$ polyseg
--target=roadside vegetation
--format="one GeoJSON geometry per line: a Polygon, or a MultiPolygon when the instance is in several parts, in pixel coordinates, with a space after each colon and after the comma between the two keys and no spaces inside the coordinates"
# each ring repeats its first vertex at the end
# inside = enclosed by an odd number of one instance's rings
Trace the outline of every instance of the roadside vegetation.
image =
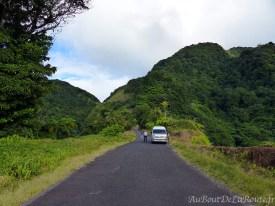
{"type": "Polygon", "coordinates": [[[28,139],[17,136],[12,136],[0,139],[0,205],[5,206],[20,205],[25,201],[49,187],[67,176],[76,169],[91,161],[95,157],[106,151],[134,140],[136,135],[131,132],[121,133],[109,129],[109,132],[104,135],[92,135],[75,138],[68,138],[63,140],[45,139],[28,139]]]}
{"type": "MultiPolygon", "coordinates": [[[[186,127],[183,129],[176,129],[172,134],[170,143],[172,147],[183,159],[203,172],[215,181],[227,186],[232,191],[239,195],[248,196],[252,198],[275,198],[275,171],[274,167],[262,167],[257,165],[253,162],[247,161],[245,152],[233,155],[229,153],[227,154],[222,152],[210,143],[207,136],[200,130],[194,129],[194,127],[186,127]]],[[[262,203],[261,205],[266,205],[268,204],[262,203]]]]}

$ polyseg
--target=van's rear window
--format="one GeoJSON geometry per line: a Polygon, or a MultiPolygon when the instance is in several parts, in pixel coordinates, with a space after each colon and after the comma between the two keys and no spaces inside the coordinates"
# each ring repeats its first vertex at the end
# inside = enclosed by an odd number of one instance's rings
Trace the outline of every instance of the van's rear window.
{"type": "Polygon", "coordinates": [[[166,130],[160,129],[154,129],[153,132],[155,134],[166,134],[166,130]]]}

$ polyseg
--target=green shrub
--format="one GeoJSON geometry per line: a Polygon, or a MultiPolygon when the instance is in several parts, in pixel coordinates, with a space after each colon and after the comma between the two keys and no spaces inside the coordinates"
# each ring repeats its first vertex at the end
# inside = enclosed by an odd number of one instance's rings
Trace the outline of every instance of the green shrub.
{"type": "Polygon", "coordinates": [[[145,126],[147,130],[148,129],[151,130],[155,125],[155,123],[153,122],[147,122],[145,126]]]}
{"type": "Polygon", "coordinates": [[[117,136],[123,132],[124,130],[125,129],[121,126],[117,124],[116,124],[109,126],[103,129],[100,133],[101,135],[108,136],[117,136]]]}
{"type": "Polygon", "coordinates": [[[156,124],[159,125],[161,125],[167,127],[172,126],[174,123],[174,119],[173,119],[169,117],[162,117],[158,119],[157,120],[156,124]]]}
{"type": "Polygon", "coordinates": [[[261,142],[257,145],[259,146],[268,147],[275,147],[275,142],[271,141],[263,141],[265,142],[261,142]]]}
{"type": "Polygon", "coordinates": [[[201,133],[199,133],[199,134],[193,137],[192,136],[191,142],[192,144],[197,145],[211,145],[211,144],[208,138],[205,134],[201,133]]]}
{"type": "Polygon", "coordinates": [[[202,124],[199,123],[194,120],[188,119],[175,119],[173,122],[173,127],[183,129],[198,130],[200,130],[204,128],[202,124]]]}

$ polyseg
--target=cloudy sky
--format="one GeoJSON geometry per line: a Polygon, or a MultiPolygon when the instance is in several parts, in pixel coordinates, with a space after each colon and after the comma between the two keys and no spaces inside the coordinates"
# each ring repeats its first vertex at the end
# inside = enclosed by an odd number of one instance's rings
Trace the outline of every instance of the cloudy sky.
{"type": "Polygon", "coordinates": [[[125,84],[129,80],[146,74],[156,62],[171,55],[184,46],[201,42],[217,42],[226,49],[236,46],[254,46],[272,41],[275,42],[275,0],[269,0],[154,0],[93,0],[90,10],[70,20],[55,37],[54,45],[50,52],[51,63],[59,68],[53,78],[61,79],[88,91],[103,101],[116,88],[125,84]]]}

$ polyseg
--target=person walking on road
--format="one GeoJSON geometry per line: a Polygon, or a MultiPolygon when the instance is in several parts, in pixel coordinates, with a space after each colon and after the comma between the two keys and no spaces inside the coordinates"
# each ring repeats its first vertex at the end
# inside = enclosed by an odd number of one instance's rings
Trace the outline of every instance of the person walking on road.
{"type": "Polygon", "coordinates": [[[143,132],[144,142],[147,143],[147,139],[148,135],[147,131],[145,131],[143,132]]]}

